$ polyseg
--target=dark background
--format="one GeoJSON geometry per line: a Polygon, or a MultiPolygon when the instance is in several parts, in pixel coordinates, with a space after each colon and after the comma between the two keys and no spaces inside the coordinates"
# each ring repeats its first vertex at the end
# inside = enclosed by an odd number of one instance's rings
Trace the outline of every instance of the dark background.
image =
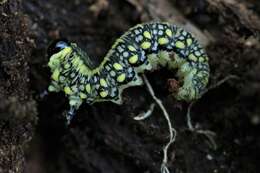
{"type": "Polygon", "coordinates": [[[153,115],[149,119],[142,121],[136,121],[132,118],[143,111],[147,110],[153,101],[145,87],[136,87],[127,89],[123,94],[124,104],[119,106],[109,102],[95,104],[91,106],[84,104],[78,112],[70,127],[66,127],[64,117],[64,111],[68,109],[68,102],[63,93],[52,93],[42,98],[41,93],[47,88],[50,81],[50,73],[47,66],[48,60],[46,50],[50,41],[61,37],[65,37],[79,45],[86,50],[95,62],[100,63],[116,39],[131,27],[139,23],[150,21],[166,21],[183,26],[188,30],[197,33],[196,36],[204,46],[208,55],[211,69],[210,85],[214,85],[222,79],[230,75],[236,75],[238,79],[231,79],[206,93],[194,106],[191,112],[192,116],[192,123],[199,128],[213,131],[217,134],[214,138],[216,149],[204,135],[188,131],[186,124],[186,113],[188,104],[176,101],[168,92],[167,79],[174,76],[174,73],[164,70],[147,74],[157,95],[163,102],[170,115],[174,126],[178,132],[176,141],[170,148],[168,166],[171,172],[180,173],[219,173],[257,173],[260,156],[260,140],[259,136],[260,122],[260,46],[259,41],[260,35],[260,3],[256,0],[184,0],[180,1],[168,0],[67,0],[63,1],[57,0],[0,0],[0,143],[0,172],[53,173],[102,173],[159,172],[162,155],[161,147],[168,141],[167,125],[159,108],[155,108],[153,115]]]}

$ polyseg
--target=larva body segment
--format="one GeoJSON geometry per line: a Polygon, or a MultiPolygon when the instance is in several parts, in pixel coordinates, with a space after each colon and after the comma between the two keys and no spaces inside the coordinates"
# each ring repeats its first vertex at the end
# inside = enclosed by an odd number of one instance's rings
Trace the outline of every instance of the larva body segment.
{"type": "Polygon", "coordinates": [[[63,90],[69,98],[70,106],[77,110],[84,100],[90,104],[102,101],[112,101],[119,104],[121,103],[121,92],[126,88],[133,86],[142,85],[142,80],[138,74],[151,70],[155,70],[159,67],[166,67],[170,69],[178,68],[177,76],[183,81],[183,85],[179,89],[175,96],[179,100],[191,101],[199,98],[207,85],[209,76],[209,71],[208,58],[204,51],[192,35],[181,28],[167,23],[155,23],[140,24],[132,28],[118,39],[109,51],[102,62],[99,66],[95,66],[86,53],[76,46],[76,44],[63,41],[56,41],[50,48],[51,54],[50,59],[48,64],[52,73],[52,82],[49,87],[49,91],[58,91],[63,90]]]}

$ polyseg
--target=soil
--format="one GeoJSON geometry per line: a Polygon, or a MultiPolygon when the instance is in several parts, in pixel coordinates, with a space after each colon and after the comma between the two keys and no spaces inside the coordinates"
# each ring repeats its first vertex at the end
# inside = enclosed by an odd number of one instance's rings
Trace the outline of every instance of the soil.
{"type": "Polygon", "coordinates": [[[162,156],[162,148],[168,140],[167,124],[160,109],[156,106],[152,116],[142,121],[135,121],[133,117],[148,109],[153,100],[145,86],[126,89],[123,94],[124,104],[118,105],[108,102],[91,105],[84,104],[77,113],[70,126],[66,126],[64,115],[69,106],[67,98],[61,93],[52,93],[44,95],[50,81],[50,72],[47,66],[48,60],[46,50],[50,42],[58,38],[66,38],[76,43],[85,50],[97,63],[101,62],[115,40],[128,29],[136,24],[154,20],[167,21],[178,24],[198,33],[197,37],[203,44],[210,59],[211,74],[209,87],[214,85],[226,77],[235,76],[209,90],[205,95],[194,104],[191,110],[192,123],[196,128],[213,131],[216,135],[209,138],[202,134],[189,131],[186,122],[187,109],[189,104],[175,100],[168,91],[167,80],[175,74],[164,69],[147,74],[157,96],[161,99],[169,114],[174,127],[178,133],[175,143],[170,147],[168,166],[170,172],[181,173],[199,173],[214,172],[229,173],[233,172],[250,173],[257,173],[260,157],[260,57],[260,2],[253,0],[188,0],[179,1],[159,0],[86,0],[64,1],[54,0],[50,1],[38,0],[0,0],[0,115],[0,172],[31,173],[78,173],[83,172],[96,173],[160,172],[160,167],[162,156]]]}

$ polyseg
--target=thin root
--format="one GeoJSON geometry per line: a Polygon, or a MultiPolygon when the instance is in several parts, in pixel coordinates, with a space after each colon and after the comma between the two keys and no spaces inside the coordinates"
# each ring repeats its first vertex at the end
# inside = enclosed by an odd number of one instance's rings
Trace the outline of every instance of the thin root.
{"type": "MultiPolygon", "coordinates": [[[[187,118],[187,125],[190,131],[205,135],[208,139],[213,148],[216,149],[217,147],[217,145],[214,139],[214,138],[216,135],[216,133],[212,131],[208,130],[201,130],[194,128],[194,127],[191,122],[192,122],[191,117],[191,110],[193,106],[196,102],[197,101],[194,101],[189,104],[186,116],[187,118]]],[[[215,84],[211,86],[202,93],[202,95],[203,95],[209,91],[216,88],[221,85],[228,80],[233,79],[238,79],[238,77],[234,75],[229,75],[215,84]]]]}
{"type": "Polygon", "coordinates": [[[155,103],[152,103],[147,111],[139,114],[133,118],[133,119],[138,121],[143,120],[149,117],[150,117],[153,112],[155,105],[155,103]]]}
{"type": "Polygon", "coordinates": [[[167,120],[170,137],[170,139],[168,143],[163,147],[163,159],[161,165],[161,173],[170,173],[167,167],[168,157],[168,149],[170,145],[174,142],[175,142],[176,137],[177,133],[177,131],[173,128],[170,120],[169,115],[166,110],[162,103],[162,101],[156,97],[152,87],[147,78],[145,75],[142,75],[145,85],[146,85],[148,90],[152,97],[158,105],[162,111],[165,118],[167,120]]]}

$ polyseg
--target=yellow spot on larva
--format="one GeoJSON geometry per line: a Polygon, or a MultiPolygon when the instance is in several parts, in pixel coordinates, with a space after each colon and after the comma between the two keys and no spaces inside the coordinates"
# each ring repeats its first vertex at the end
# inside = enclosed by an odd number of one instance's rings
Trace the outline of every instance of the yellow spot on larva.
{"type": "Polygon", "coordinates": [[[88,73],[88,69],[87,68],[84,64],[80,64],[78,67],[79,72],[82,74],[87,74],[88,73]]]}
{"type": "Polygon", "coordinates": [[[151,44],[150,42],[146,41],[142,43],[141,46],[143,49],[147,49],[150,48],[151,44]]]}
{"type": "Polygon", "coordinates": [[[99,93],[102,98],[106,97],[108,94],[108,92],[106,91],[102,91],[99,93]]]}
{"type": "Polygon", "coordinates": [[[64,90],[65,94],[70,95],[73,93],[71,89],[69,88],[71,87],[66,86],[65,88],[64,86],[64,90]]]}
{"type": "Polygon", "coordinates": [[[189,54],[188,58],[193,61],[197,61],[197,57],[193,54],[189,54]]]}
{"type": "Polygon", "coordinates": [[[168,43],[169,41],[167,38],[163,37],[161,37],[161,39],[160,37],[158,41],[160,45],[163,45],[168,43]]]}
{"type": "Polygon", "coordinates": [[[72,52],[72,48],[70,47],[65,47],[65,48],[58,52],[52,55],[50,60],[50,61],[54,60],[55,59],[57,60],[64,60],[65,57],[72,52]],[[53,58],[54,58],[54,59],[51,59],[53,58]]]}
{"type": "Polygon", "coordinates": [[[66,69],[70,68],[70,64],[68,63],[67,62],[64,66],[65,70],[66,69]]]}
{"type": "Polygon", "coordinates": [[[53,92],[57,90],[53,85],[51,85],[48,87],[48,91],[53,92]]]}
{"type": "Polygon", "coordinates": [[[138,60],[138,55],[134,55],[129,58],[129,61],[131,64],[135,64],[138,60]]]}
{"type": "Polygon", "coordinates": [[[105,79],[101,78],[100,81],[100,85],[104,87],[107,87],[107,83],[105,79]]]}
{"type": "Polygon", "coordinates": [[[147,38],[150,39],[151,39],[151,35],[148,31],[144,31],[143,35],[147,38]]]}
{"type": "Polygon", "coordinates": [[[167,36],[172,37],[172,31],[170,29],[166,29],[165,33],[166,33],[167,36]]]}
{"type": "Polygon", "coordinates": [[[60,73],[59,69],[55,69],[52,75],[52,79],[56,81],[58,81],[60,73]]]}
{"type": "Polygon", "coordinates": [[[73,57],[72,64],[74,67],[78,67],[78,65],[82,63],[82,59],[81,61],[80,57],[75,57],[74,59],[73,57]]]}
{"type": "Polygon", "coordinates": [[[78,101],[73,99],[69,101],[70,106],[74,106],[77,105],[78,101]]]}
{"type": "Polygon", "coordinates": [[[128,48],[130,51],[136,51],[135,47],[131,45],[129,45],[128,48]]]}
{"type": "Polygon", "coordinates": [[[116,70],[122,70],[123,69],[122,65],[118,63],[114,63],[113,66],[116,70]]]}
{"type": "Polygon", "coordinates": [[[118,83],[119,82],[123,82],[124,81],[126,77],[125,73],[120,74],[117,78],[118,83]]]}
{"type": "Polygon", "coordinates": [[[181,49],[185,48],[185,44],[183,42],[179,41],[176,42],[176,47],[181,49]]]}
{"type": "Polygon", "coordinates": [[[48,65],[51,69],[56,68],[60,66],[60,62],[59,57],[55,56],[52,56],[49,61],[48,64],[48,65]]]}
{"type": "Polygon", "coordinates": [[[66,56],[67,55],[71,53],[72,52],[72,48],[70,47],[65,47],[62,51],[62,56],[60,58],[63,60],[66,56]]]}
{"type": "Polygon", "coordinates": [[[185,41],[187,41],[187,45],[190,46],[192,44],[192,40],[193,39],[189,38],[185,41]]]}
{"type": "Polygon", "coordinates": [[[83,99],[87,98],[87,95],[81,92],[80,94],[80,98],[83,99]]]}
{"type": "Polygon", "coordinates": [[[87,84],[85,88],[88,93],[92,92],[91,91],[91,85],[89,84],[87,84]]]}
{"type": "Polygon", "coordinates": [[[199,62],[204,62],[205,59],[203,57],[199,57],[199,62]]]}

